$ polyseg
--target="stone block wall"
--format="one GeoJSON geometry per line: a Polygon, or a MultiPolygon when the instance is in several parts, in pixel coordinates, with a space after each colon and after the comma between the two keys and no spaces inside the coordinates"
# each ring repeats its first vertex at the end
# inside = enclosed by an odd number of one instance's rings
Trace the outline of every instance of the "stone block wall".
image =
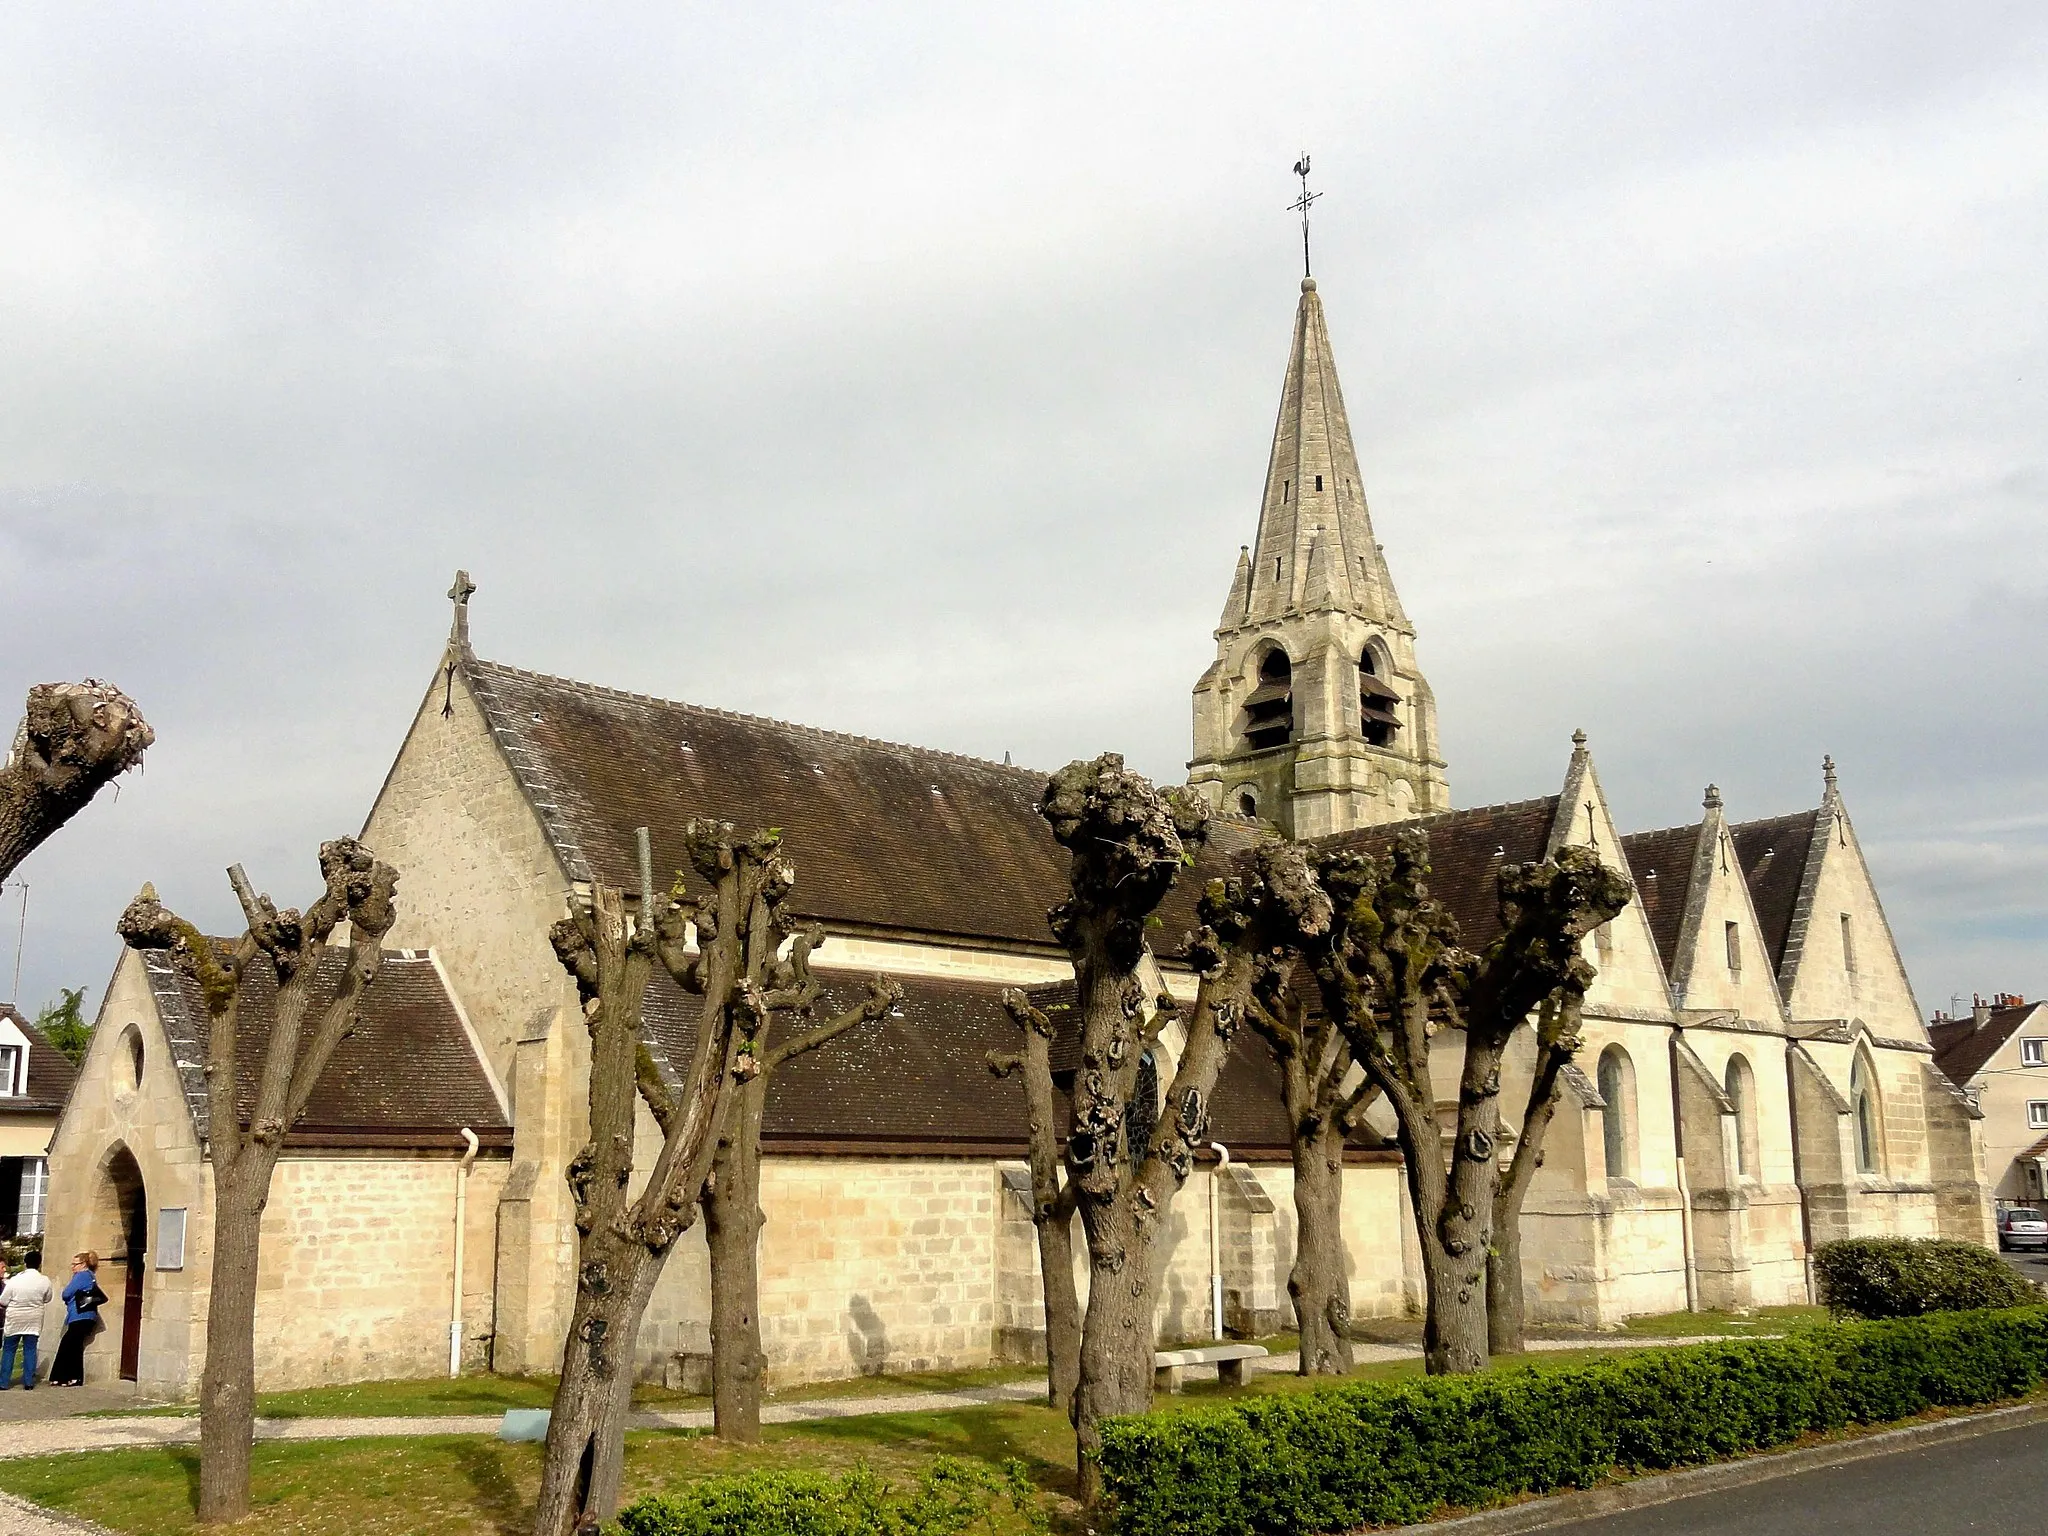
{"type": "MultiPolygon", "coordinates": [[[[457,1164],[451,1157],[339,1156],[287,1157],[278,1163],[265,1216],[255,1335],[259,1390],[282,1390],[337,1382],[446,1375],[451,1315],[457,1164]]],[[[509,1163],[502,1156],[473,1163],[465,1205],[463,1309],[465,1370],[483,1368],[493,1327],[494,1227],[509,1163]]]]}
{"type": "MultiPolygon", "coordinates": [[[[976,1368],[992,1362],[996,1332],[999,1175],[993,1161],[972,1159],[787,1157],[770,1154],[763,1160],[760,1316],[771,1384],[888,1373],[976,1368]]],[[[661,1379],[676,1351],[708,1348],[709,1266],[701,1232],[692,1231],[677,1247],[650,1304],[637,1349],[638,1371],[644,1378],[661,1379]]],[[[1029,1252],[1035,1274],[1035,1237],[1029,1252]]]]}

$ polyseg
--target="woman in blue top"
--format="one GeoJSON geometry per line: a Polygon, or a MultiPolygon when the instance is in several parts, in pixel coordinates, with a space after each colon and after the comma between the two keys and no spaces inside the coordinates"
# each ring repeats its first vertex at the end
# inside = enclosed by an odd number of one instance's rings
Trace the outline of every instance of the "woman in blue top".
{"type": "Polygon", "coordinates": [[[83,1386],[83,1355],[86,1344],[99,1325],[99,1309],[108,1299],[96,1282],[97,1254],[88,1251],[76,1254],[72,1262],[72,1275],[61,1294],[66,1306],[66,1328],[49,1377],[51,1386],[83,1386]]]}

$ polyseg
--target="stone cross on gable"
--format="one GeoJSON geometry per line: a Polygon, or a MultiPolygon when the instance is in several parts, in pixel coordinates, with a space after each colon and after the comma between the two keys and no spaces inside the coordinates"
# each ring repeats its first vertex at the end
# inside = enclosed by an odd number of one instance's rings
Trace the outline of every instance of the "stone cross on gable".
{"type": "Polygon", "coordinates": [[[466,649],[469,643],[468,602],[477,589],[466,570],[458,570],[447,596],[455,604],[451,632],[451,641],[460,648],[466,649]]]}

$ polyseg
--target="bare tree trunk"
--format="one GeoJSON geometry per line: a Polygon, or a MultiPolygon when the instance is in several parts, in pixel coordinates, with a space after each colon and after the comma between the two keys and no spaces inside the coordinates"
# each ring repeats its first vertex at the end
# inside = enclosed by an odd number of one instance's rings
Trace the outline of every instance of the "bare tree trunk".
{"type": "Polygon", "coordinates": [[[1079,1384],[1083,1322],[1074,1275],[1072,1223],[1075,1212],[1073,1201],[1061,1200],[1045,1215],[1034,1214],[1044,1295],[1044,1311],[1047,1325],[1048,1405],[1072,1413],[1074,1396],[1079,1384]]]}
{"type": "Polygon", "coordinates": [[[711,1282],[711,1335],[715,1434],[722,1439],[745,1444],[760,1442],[761,1409],[767,1363],[760,1328],[758,1264],[759,1241],[765,1218],[760,1205],[761,1168],[759,1142],[765,1106],[765,1077],[750,1083],[737,1099],[704,1204],[711,1282]]]}
{"type": "Polygon", "coordinates": [[[1073,1275],[1072,1227],[1078,1193],[1072,1185],[1062,1185],[1056,1098],[1050,1070],[1050,1046],[1055,1027],[1019,990],[1006,990],[1003,1002],[1024,1033],[1027,1049],[1021,1054],[990,1053],[990,1067],[999,1077],[1021,1069],[1027,1096],[1028,1163],[1032,1187],[1032,1218],[1037,1238],[1048,1367],[1048,1405],[1072,1413],[1080,1369],[1082,1317],[1073,1275]]]}
{"type": "MultiPolygon", "coordinates": [[[[573,935],[557,930],[556,949],[588,961],[585,1009],[591,1036],[589,1095],[591,1140],[571,1163],[567,1177],[576,1201],[579,1242],[576,1291],[557,1391],[552,1405],[535,1526],[542,1536],[566,1536],[586,1520],[608,1519],[599,1465],[614,1426],[622,1433],[616,1402],[622,1394],[628,1399],[645,1269],[657,1260],[636,1224],[627,1190],[633,1169],[643,997],[653,962],[654,938],[645,926],[631,931],[622,895],[601,884],[592,890],[591,910],[573,935]],[[584,950],[574,952],[572,938],[583,940],[584,950]]],[[[700,1099],[722,1103],[722,1082],[701,1083],[700,1099]]]]}
{"type": "Polygon", "coordinates": [[[1342,1229],[1344,1127],[1333,1118],[1323,1118],[1307,1135],[1297,1134],[1293,1145],[1294,1197],[1297,1219],[1296,1252],[1288,1283],[1299,1335],[1299,1374],[1347,1374],[1353,1367],[1348,1264],[1342,1229]]]}
{"type": "Polygon", "coordinates": [[[683,830],[691,865],[713,888],[701,899],[685,899],[681,884],[657,901],[646,830],[640,831],[641,896],[630,919],[622,892],[600,884],[550,932],[558,956],[575,981],[591,1033],[590,1140],[567,1169],[580,1234],[576,1296],[545,1452],[535,1518],[536,1536],[567,1536],[595,1528],[616,1510],[623,1474],[623,1447],[638,1331],[668,1253],[697,1217],[734,1103],[774,1065],[894,1006],[901,988],[876,977],[861,1004],[770,1051],[771,1022],[780,1015],[807,1016],[818,993],[808,956],[823,936],[815,929],[796,935],[783,907],[796,873],[779,855],[779,835],[769,830],[739,839],[730,824],[695,820],[683,830]],[[685,992],[703,999],[695,1048],[679,1094],[663,1078],[642,1038],[642,1005],[648,977],[657,958],[685,992]],[[645,1100],[664,1140],[639,1197],[628,1199],[640,1099],[645,1100]],[[787,959],[777,954],[785,938],[793,940],[787,959]]]}
{"type": "Polygon", "coordinates": [[[81,810],[105,784],[139,763],[155,736],[133,701],[111,685],[89,680],[81,684],[40,684],[29,689],[23,718],[0,770],[0,882],[4,880],[47,838],[81,810]]]}
{"type": "Polygon", "coordinates": [[[215,1211],[210,1289],[207,1311],[207,1345],[201,1380],[201,1474],[197,1515],[202,1524],[229,1523],[248,1515],[254,1416],[254,1318],[260,1259],[261,1190],[269,1183],[270,1168],[254,1170],[254,1157],[244,1159],[234,1175],[215,1178],[215,1211]],[[253,1204],[248,1195],[252,1173],[260,1196],[253,1204]]]}
{"type": "Polygon", "coordinates": [[[277,910],[268,895],[257,895],[238,864],[228,871],[249,927],[231,953],[224,954],[192,925],[166,909],[147,884],[124,912],[117,928],[130,948],[170,952],[174,964],[198,983],[209,1010],[207,1152],[214,1175],[215,1221],[206,1354],[202,1376],[199,1514],[203,1523],[225,1523],[245,1517],[250,1507],[249,1475],[254,1416],[253,1327],[260,1261],[260,1224],[276,1163],[337,1045],[353,1031],[363,994],[380,972],[382,939],[394,923],[397,874],[351,838],[322,844],[320,862],[326,889],[305,913],[277,910]],[[270,1024],[246,1130],[240,1113],[237,1075],[241,996],[249,967],[262,961],[277,977],[270,1024]],[[331,997],[308,1034],[304,1033],[330,935],[344,918],[350,923],[347,954],[331,997]]]}
{"type": "Polygon", "coordinates": [[[1570,847],[1539,863],[1504,866],[1497,876],[1503,932],[1479,955],[1457,947],[1455,920],[1428,892],[1428,835],[1415,830],[1398,835],[1388,859],[1342,850],[1325,857],[1318,872],[1341,917],[1314,960],[1326,1011],[1395,1113],[1409,1184],[1428,1297],[1424,1363],[1431,1374],[1477,1370],[1488,1361],[1488,1271],[1501,1178],[1500,1067],[1506,1043],[1531,1015],[1558,998],[1581,997],[1594,972],[1578,951],[1585,934],[1626,906],[1631,887],[1589,848],[1570,847]],[[1449,1027],[1464,1034],[1464,1053],[1451,1146],[1445,1149],[1430,1068],[1431,1042],[1449,1027]]]}
{"type": "Polygon", "coordinates": [[[636,1364],[636,1346],[644,1313],[665,1264],[666,1255],[654,1255],[641,1267],[632,1298],[628,1302],[621,1326],[625,1329],[622,1366],[612,1377],[611,1391],[606,1400],[592,1441],[594,1449],[587,1502],[590,1509],[617,1510],[621,1497],[626,1432],[630,1419],[636,1364]]]}
{"type": "Polygon", "coordinates": [[[1564,1070],[1579,1050],[1584,985],[1566,984],[1540,1007],[1537,1025],[1537,1057],[1514,1155],[1494,1197],[1493,1242],[1488,1261],[1488,1347],[1493,1354],[1519,1354],[1525,1350],[1524,1291],[1520,1222],[1530,1186],[1544,1159],[1544,1144],[1554,1116],[1564,1070]]]}

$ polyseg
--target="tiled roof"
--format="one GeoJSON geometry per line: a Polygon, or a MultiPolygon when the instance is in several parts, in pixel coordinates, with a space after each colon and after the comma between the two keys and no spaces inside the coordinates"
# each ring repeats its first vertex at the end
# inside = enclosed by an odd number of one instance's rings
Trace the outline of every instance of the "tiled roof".
{"type": "Polygon", "coordinates": [[[1354,848],[1384,854],[1402,829],[1420,827],[1429,835],[1431,867],[1430,889],[1457,920],[1463,945],[1477,950],[1500,935],[1497,877],[1501,865],[1541,860],[1557,814],[1559,797],[1552,797],[1443,813],[1410,821],[1353,830],[1318,840],[1321,847],[1354,848]]]}
{"type": "Polygon", "coordinates": [[[1774,967],[1783,978],[1786,951],[1807,871],[1807,865],[1820,810],[1811,810],[1780,817],[1731,825],[1729,830],[1756,909],[1762,936],[1774,967]]]}
{"type": "Polygon", "coordinates": [[[0,1013],[21,1030],[29,1043],[27,1080],[24,1094],[0,1096],[0,1116],[37,1116],[54,1115],[64,1107],[76,1075],[71,1062],[29,1021],[10,1005],[0,1003],[0,1013]]]}
{"type": "MultiPolygon", "coordinates": [[[[830,925],[1052,946],[1045,912],[1068,894],[1068,860],[1037,810],[1048,776],[1043,772],[622,692],[471,659],[464,663],[488,722],[571,877],[636,887],[635,828],[648,825],[658,872],[684,867],[681,831],[693,817],[717,817],[742,828],[777,827],[799,876],[791,904],[801,915],[830,925]]],[[[1201,865],[1178,882],[1161,910],[1160,948],[1171,951],[1191,924],[1201,865]]],[[[1215,859],[1253,835],[1247,827],[1219,817],[1210,837],[1215,859]]]]}
{"type": "MultiPolygon", "coordinates": [[[[355,1032],[337,1047],[309,1102],[307,1113],[288,1138],[289,1147],[361,1145],[460,1150],[459,1128],[470,1127],[486,1147],[509,1147],[512,1129],[437,967],[424,955],[390,950],[362,1001],[355,1032]]],[[[142,956],[196,1127],[205,1137],[209,1121],[204,1071],[209,1022],[200,988],[159,951],[142,956]]],[[[244,1124],[253,1107],[262,1052],[274,1022],[275,979],[267,964],[253,965],[238,1009],[237,1098],[244,1124]]],[[[337,947],[324,954],[307,1019],[307,1034],[339,982],[347,957],[337,947]]]]}
{"type": "Polygon", "coordinates": [[[1698,824],[1626,835],[1621,840],[1630,871],[1667,973],[1673,971],[1701,829],[1698,824]]]}
{"type": "MultiPolygon", "coordinates": [[[[871,1025],[858,1026],[824,1048],[794,1059],[777,1070],[768,1095],[762,1145],[770,1150],[847,1154],[879,1152],[1020,1156],[1026,1151],[1027,1125],[1024,1091],[1017,1077],[999,1079],[986,1067],[988,1053],[1020,1051],[1020,1031],[1000,1002],[1006,983],[903,975],[904,999],[894,1014],[871,1025]]],[[[1212,1105],[1212,1136],[1237,1151],[1283,1151],[1290,1145],[1276,1067],[1262,1042],[1245,1030],[1221,1074],[1212,1105]]],[[[687,1061],[695,1038],[696,1002],[679,991],[665,973],[658,973],[647,994],[645,1014],[649,1034],[665,1064],[687,1061]]],[[[820,1018],[854,1003],[865,991],[866,973],[821,970],[820,1018]]],[[[1055,1072],[1062,1081],[1074,1065],[1072,1048],[1055,1040],[1055,1072]]],[[[1044,988],[1031,993],[1041,1008],[1060,1001],[1044,988]]]]}
{"type": "Polygon", "coordinates": [[[1929,1026],[1935,1064],[1959,1087],[1964,1087],[2008,1041],[2032,1020],[2048,1026],[2042,1002],[1992,1009],[1985,1024],[1978,1027],[1970,1016],[1929,1026]]]}

